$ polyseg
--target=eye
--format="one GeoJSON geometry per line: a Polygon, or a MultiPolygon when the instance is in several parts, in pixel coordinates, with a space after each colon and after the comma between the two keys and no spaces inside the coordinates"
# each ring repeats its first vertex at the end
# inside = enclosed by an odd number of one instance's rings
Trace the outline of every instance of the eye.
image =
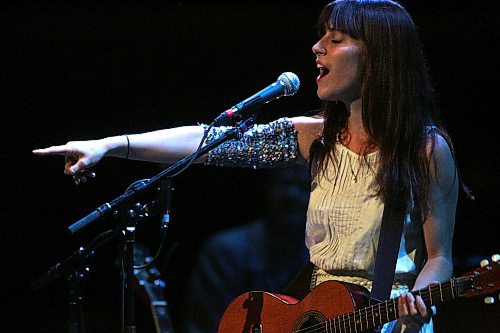
{"type": "Polygon", "coordinates": [[[338,44],[342,42],[344,37],[342,33],[341,33],[337,30],[331,30],[329,36],[331,43],[336,44],[338,44]]]}

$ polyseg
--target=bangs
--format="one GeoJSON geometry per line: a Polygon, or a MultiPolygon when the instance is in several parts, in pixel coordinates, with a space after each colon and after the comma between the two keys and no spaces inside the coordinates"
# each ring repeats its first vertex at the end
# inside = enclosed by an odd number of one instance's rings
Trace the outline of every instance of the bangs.
{"type": "Polygon", "coordinates": [[[322,11],[319,17],[317,25],[318,33],[322,36],[329,30],[336,30],[349,35],[358,40],[362,35],[362,27],[360,23],[360,13],[362,13],[362,9],[360,5],[357,1],[341,0],[337,0],[327,5],[322,11]]]}

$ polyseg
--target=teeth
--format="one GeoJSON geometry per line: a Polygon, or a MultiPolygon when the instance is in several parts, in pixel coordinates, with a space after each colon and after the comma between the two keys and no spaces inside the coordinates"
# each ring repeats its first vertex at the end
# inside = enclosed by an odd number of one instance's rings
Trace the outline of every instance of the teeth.
{"type": "Polygon", "coordinates": [[[323,68],[323,66],[319,64],[317,64],[317,68],[319,69],[323,68]]]}

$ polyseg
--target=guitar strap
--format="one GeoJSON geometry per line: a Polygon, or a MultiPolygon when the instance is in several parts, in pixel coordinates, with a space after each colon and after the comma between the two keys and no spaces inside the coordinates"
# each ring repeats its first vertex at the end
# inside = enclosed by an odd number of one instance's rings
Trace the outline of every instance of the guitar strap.
{"type": "Polygon", "coordinates": [[[386,200],[382,220],[377,251],[375,261],[374,271],[370,301],[371,306],[380,302],[390,298],[390,294],[392,287],[400,242],[404,223],[405,209],[397,209],[394,200],[386,200]]]}

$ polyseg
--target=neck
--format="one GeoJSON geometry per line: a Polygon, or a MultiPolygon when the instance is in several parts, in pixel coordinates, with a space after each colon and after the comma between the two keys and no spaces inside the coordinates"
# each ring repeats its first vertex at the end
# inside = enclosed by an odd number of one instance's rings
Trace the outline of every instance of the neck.
{"type": "Polygon", "coordinates": [[[358,99],[347,105],[349,113],[347,128],[345,132],[341,138],[342,144],[349,148],[351,150],[360,155],[366,154],[374,150],[374,148],[371,142],[370,138],[363,125],[362,108],[362,104],[361,99],[358,99]]]}

